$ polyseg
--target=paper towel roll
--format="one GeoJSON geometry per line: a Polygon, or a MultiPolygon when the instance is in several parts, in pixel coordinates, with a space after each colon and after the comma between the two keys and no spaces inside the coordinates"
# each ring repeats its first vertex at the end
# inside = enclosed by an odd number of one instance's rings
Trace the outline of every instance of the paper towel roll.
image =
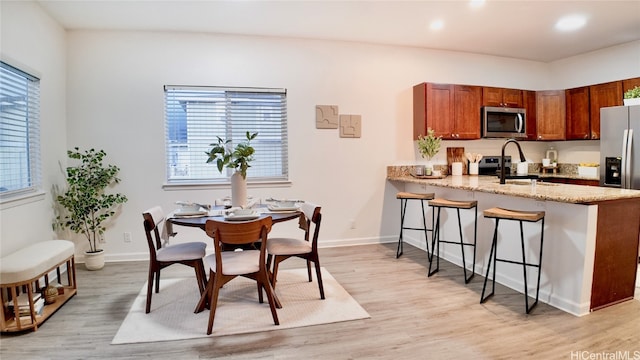
{"type": "Polygon", "coordinates": [[[463,164],[460,162],[453,162],[452,165],[452,175],[455,176],[461,176],[462,174],[462,170],[463,164]]]}

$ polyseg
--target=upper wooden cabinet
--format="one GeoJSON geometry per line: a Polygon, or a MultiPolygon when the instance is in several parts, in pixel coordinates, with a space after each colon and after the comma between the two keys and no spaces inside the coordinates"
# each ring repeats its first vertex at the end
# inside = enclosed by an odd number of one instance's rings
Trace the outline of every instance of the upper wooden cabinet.
{"type": "Polygon", "coordinates": [[[565,91],[566,101],[566,140],[578,140],[593,139],[599,131],[593,131],[591,123],[589,87],[578,87],[580,88],[569,89],[565,91]]]}
{"type": "Polygon", "coordinates": [[[537,129],[536,120],[537,116],[536,101],[536,91],[523,90],[523,103],[526,113],[526,140],[537,140],[537,129]]]}
{"type": "Polygon", "coordinates": [[[481,136],[481,117],[482,95],[482,88],[478,86],[454,85],[454,103],[455,107],[454,114],[454,122],[455,124],[453,133],[456,139],[479,139],[481,136]]]}
{"type": "Polygon", "coordinates": [[[480,113],[482,92],[481,87],[473,86],[446,84],[422,83],[413,87],[414,131],[413,137],[416,141],[419,135],[427,135],[427,128],[433,129],[436,136],[441,136],[445,139],[480,139],[480,113]]]}
{"type": "Polygon", "coordinates": [[[636,86],[640,86],[640,77],[636,78],[627,79],[622,81],[622,88],[623,94],[627,91],[636,87],[636,86]]]}
{"type": "Polygon", "coordinates": [[[592,133],[592,139],[600,139],[600,108],[614,106],[623,106],[623,100],[622,81],[616,81],[602,84],[593,85],[589,87],[591,125],[592,133]]]}
{"type": "Polygon", "coordinates": [[[565,140],[565,123],[566,111],[565,92],[561,90],[556,91],[540,91],[536,92],[536,114],[537,140],[565,140]]]}
{"type": "Polygon", "coordinates": [[[522,108],[524,104],[523,97],[523,90],[514,89],[490,87],[482,87],[482,106],[509,107],[515,107],[522,108]]]}

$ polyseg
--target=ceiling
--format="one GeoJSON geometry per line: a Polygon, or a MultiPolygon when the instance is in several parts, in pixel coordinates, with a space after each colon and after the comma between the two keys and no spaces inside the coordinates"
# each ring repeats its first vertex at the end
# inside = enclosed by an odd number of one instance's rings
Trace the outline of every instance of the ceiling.
{"type": "Polygon", "coordinates": [[[350,41],[477,53],[537,61],[548,62],[640,39],[640,0],[614,1],[488,0],[480,7],[472,7],[469,1],[458,0],[438,1],[329,1],[292,0],[288,1],[215,0],[166,0],[162,1],[144,0],[38,0],[39,4],[66,29],[178,31],[285,37],[297,38],[350,41]],[[554,25],[561,17],[574,14],[584,15],[587,20],[585,27],[573,32],[561,32],[554,29],[554,25]],[[428,24],[437,19],[443,20],[445,25],[440,31],[432,31],[428,24]]]}

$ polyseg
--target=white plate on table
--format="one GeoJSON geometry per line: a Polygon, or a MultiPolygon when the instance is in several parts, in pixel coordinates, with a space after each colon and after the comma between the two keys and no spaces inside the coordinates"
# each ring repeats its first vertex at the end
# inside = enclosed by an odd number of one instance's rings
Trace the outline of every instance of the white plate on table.
{"type": "Polygon", "coordinates": [[[229,221],[243,221],[252,220],[256,219],[260,217],[260,214],[256,213],[239,215],[236,215],[232,213],[231,214],[225,215],[224,220],[229,221]]]}
{"type": "Polygon", "coordinates": [[[269,204],[267,207],[269,211],[278,212],[290,212],[299,211],[299,208],[296,206],[280,206],[276,204],[275,205],[269,204]]]}
{"type": "Polygon", "coordinates": [[[174,217],[203,217],[208,215],[208,211],[206,210],[189,210],[177,209],[173,214],[174,217]]]}

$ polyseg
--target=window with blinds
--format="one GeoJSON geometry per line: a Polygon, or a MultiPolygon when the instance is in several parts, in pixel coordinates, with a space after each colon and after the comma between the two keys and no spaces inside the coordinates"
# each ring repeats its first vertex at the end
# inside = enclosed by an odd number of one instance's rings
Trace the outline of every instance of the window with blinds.
{"type": "Polygon", "coordinates": [[[214,162],[208,163],[206,154],[217,141],[217,137],[232,141],[228,144],[232,149],[240,142],[246,141],[246,132],[259,133],[251,143],[255,150],[254,160],[247,172],[247,181],[279,181],[288,180],[287,114],[286,89],[240,88],[165,86],[165,131],[167,184],[197,184],[223,182],[228,182],[234,170],[226,168],[220,174],[214,162]]]}
{"type": "Polygon", "coordinates": [[[5,199],[41,190],[40,137],[39,130],[40,122],[39,110],[40,106],[40,91],[39,79],[20,70],[4,62],[0,62],[0,199],[5,199]]]}

